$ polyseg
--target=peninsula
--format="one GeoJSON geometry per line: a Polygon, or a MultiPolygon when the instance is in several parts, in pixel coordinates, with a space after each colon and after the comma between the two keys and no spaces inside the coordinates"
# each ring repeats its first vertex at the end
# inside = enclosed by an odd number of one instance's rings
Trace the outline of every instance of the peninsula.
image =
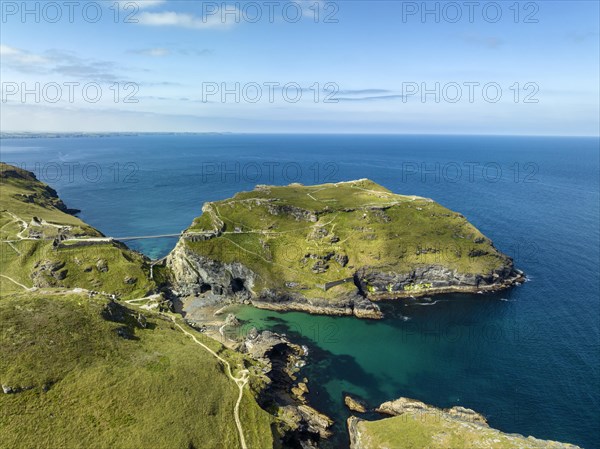
{"type": "Polygon", "coordinates": [[[312,186],[296,184],[283,187],[261,186],[250,192],[241,192],[230,199],[205,204],[202,213],[184,233],[167,261],[178,296],[199,296],[206,293],[230,300],[251,302],[254,306],[279,310],[297,310],[316,313],[374,318],[382,317],[377,300],[453,292],[482,292],[502,289],[524,280],[523,273],[514,268],[512,260],[494,247],[493,243],[462,216],[427,198],[395,194],[369,179],[312,186]]]}

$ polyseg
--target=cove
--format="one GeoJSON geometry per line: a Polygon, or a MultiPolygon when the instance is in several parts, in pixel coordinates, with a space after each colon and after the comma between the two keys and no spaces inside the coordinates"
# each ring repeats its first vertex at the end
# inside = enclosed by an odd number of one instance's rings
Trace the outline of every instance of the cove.
{"type": "MultiPolygon", "coordinates": [[[[529,399],[551,385],[543,386],[552,380],[534,376],[535,368],[531,367],[529,376],[520,379],[515,374],[515,365],[526,371],[532,359],[526,348],[538,340],[537,329],[519,316],[517,301],[522,291],[536,286],[533,282],[504,292],[481,295],[442,295],[426,298],[381,302],[385,317],[381,320],[366,320],[353,317],[320,316],[299,312],[277,312],[246,306],[232,306],[231,311],[242,321],[242,328],[235,331],[243,335],[253,327],[285,334],[293,341],[308,348],[307,364],[297,376],[309,378],[309,403],[335,420],[330,447],[347,447],[346,419],[351,415],[343,401],[345,393],[364,399],[372,409],[387,400],[403,396],[415,398],[440,407],[464,406],[475,409],[486,416],[491,426],[509,432],[531,434],[546,438],[555,434],[550,423],[534,417],[544,413],[537,402],[529,399]]],[[[377,414],[366,414],[370,418],[376,418],[377,414]]]]}

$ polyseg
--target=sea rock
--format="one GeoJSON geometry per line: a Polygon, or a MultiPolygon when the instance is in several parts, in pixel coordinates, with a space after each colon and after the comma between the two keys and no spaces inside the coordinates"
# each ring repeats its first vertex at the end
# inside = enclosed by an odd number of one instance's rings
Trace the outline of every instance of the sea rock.
{"type": "Polygon", "coordinates": [[[267,289],[262,291],[258,297],[252,299],[252,303],[255,307],[281,311],[302,311],[313,314],[334,315],[353,315],[361,318],[376,319],[380,319],[383,315],[378,305],[372,302],[355,292],[348,293],[331,299],[309,298],[297,293],[267,289]]]}
{"type": "Polygon", "coordinates": [[[328,438],[331,434],[330,428],[333,423],[331,419],[308,405],[304,395],[309,391],[306,378],[298,382],[296,376],[297,372],[305,363],[303,357],[307,354],[301,346],[291,343],[285,336],[268,331],[259,332],[253,327],[239,349],[264,365],[262,371],[267,380],[265,388],[261,392],[259,401],[265,408],[273,407],[278,409],[278,415],[285,424],[289,446],[283,443],[283,447],[298,447],[315,448],[319,447],[317,443],[320,438],[328,438]]]}
{"type": "Polygon", "coordinates": [[[235,327],[240,325],[240,323],[236,316],[232,313],[229,313],[226,318],[225,323],[227,326],[231,326],[235,327]]]}
{"type": "Polygon", "coordinates": [[[358,412],[361,413],[366,413],[367,409],[367,408],[363,401],[356,399],[355,399],[348,395],[347,394],[344,398],[344,402],[347,407],[352,411],[358,412]]]}
{"type": "Polygon", "coordinates": [[[299,412],[306,424],[309,432],[318,434],[322,438],[328,438],[333,434],[329,429],[333,424],[333,420],[318,411],[309,405],[304,404],[297,407],[299,412]]]}
{"type": "Polygon", "coordinates": [[[305,382],[299,382],[297,386],[291,388],[292,393],[300,402],[305,403],[306,401],[304,395],[308,393],[310,391],[309,390],[305,382]]]}

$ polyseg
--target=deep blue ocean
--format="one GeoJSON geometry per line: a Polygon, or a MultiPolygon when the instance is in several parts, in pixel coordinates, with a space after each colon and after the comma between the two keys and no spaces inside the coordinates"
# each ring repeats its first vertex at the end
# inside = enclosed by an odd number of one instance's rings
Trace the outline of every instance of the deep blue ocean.
{"type": "MultiPolygon", "coordinates": [[[[466,216],[503,251],[514,258],[516,266],[525,271],[531,281],[499,294],[434,297],[429,301],[399,301],[382,305],[387,317],[379,322],[291,313],[276,313],[240,307],[238,314],[252,325],[285,331],[309,347],[308,364],[301,374],[311,378],[309,400],[337,420],[335,445],[343,447],[346,412],[342,394],[353,393],[374,405],[403,395],[442,407],[460,405],[472,408],[487,416],[491,426],[507,431],[578,444],[586,448],[600,448],[600,417],[599,164],[599,139],[593,138],[417,136],[185,135],[124,136],[1,140],[1,160],[35,171],[39,178],[54,187],[69,207],[81,209],[80,217],[107,235],[117,237],[179,233],[188,226],[206,201],[223,199],[257,184],[319,183],[368,177],[397,193],[426,196],[466,216]]],[[[130,241],[129,246],[154,258],[166,255],[176,242],[176,238],[130,241]]]]}

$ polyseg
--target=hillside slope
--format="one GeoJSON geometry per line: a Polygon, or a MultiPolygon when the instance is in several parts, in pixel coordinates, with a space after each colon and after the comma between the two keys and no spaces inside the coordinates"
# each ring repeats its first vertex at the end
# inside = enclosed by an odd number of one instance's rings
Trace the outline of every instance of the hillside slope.
{"type": "MultiPolygon", "coordinates": [[[[1,332],[0,359],[0,381],[3,390],[0,394],[0,449],[22,448],[167,449],[214,448],[229,449],[241,447],[233,413],[239,387],[226,375],[223,364],[186,335],[168,319],[145,311],[143,315],[107,299],[89,299],[87,295],[25,293],[5,296],[0,301],[1,332]]],[[[274,447],[270,428],[273,419],[258,406],[249,389],[245,388],[239,411],[247,447],[265,449],[274,447]]],[[[243,367],[252,369],[252,362],[239,354],[222,348],[219,343],[189,329],[203,343],[229,361],[235,374],[243,367]]]]}
{"type": "Polygon", "coordinates": [[[82,288],[124,298],[142,297],[156,288],[155,280],[149,279],[149,260],[119,243],[106,238],[98,231],[72,215],[53,189],[36,179],[33,173],[0,162],[0,286],[3,292],[21,290],[19,284],[28,288],[82,288]]]}

